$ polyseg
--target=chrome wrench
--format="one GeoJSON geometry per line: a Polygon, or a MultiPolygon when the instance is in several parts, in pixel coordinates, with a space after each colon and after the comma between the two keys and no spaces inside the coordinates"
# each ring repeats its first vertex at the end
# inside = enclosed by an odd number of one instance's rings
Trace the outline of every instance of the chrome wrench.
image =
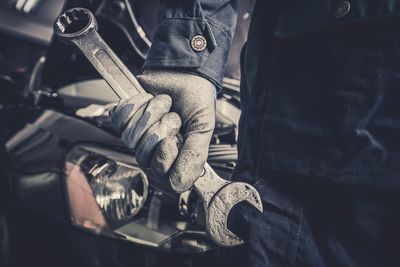
{"type": "MultiPolygon", "coordinates": [[[[111,49],[97,32],[98,26],[97,22],[93,14],[89,10],[82,8],[74,8],[65,12],[58,17],[54,25],[55,33],[62,41],[74,44],[86,57],[96,69],[120,99],[131,97],[138,94],[144,94],[146,92],[135,77],[111,49]]],[[[204,206],[206,219],[206,227],[209,234],[213,241],[222,246],[230,247],[242,244],[244,242],[227,228],[227,223],[228,215],[233,206],[242,201],[247,201],[261,212],[263,211],[262,201],[259,194],[255,188],[247,183],[227,181],[219,177],[206,162],[202,173],[199,178],[194,184],[194,188],[202,200],[204,206]]]]}

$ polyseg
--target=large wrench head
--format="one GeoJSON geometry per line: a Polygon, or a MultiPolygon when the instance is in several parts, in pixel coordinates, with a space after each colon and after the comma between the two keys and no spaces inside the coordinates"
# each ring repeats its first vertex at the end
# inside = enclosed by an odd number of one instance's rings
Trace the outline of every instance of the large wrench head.
{"type": "Polygon", "coordinates": [[[64,12],[64,13],[59,16],[55,22],[54,26],[54,30],[58,37],[62,40],[67,42],[78,38],[87,34],[93,30],[97,30],[98,27],[97,22],[93,14],[88,10],[84,8],[74,8],[64,12]]]}
{"type": "Polygon", "coordinates": [[[254,187],[246,183],[238,182],[233,182],[228,184],[215,194],[210,203],[206,212],[207,228],[208,231],[213,240],[218,244],[226,247],[230,247],[239,245],[243,243],[243,241],[227,228],[227,221],[230,210],[237,204],[243,201],[247,201],[261,212],[263,212],[263,207],[260,195],[254,187]]]}

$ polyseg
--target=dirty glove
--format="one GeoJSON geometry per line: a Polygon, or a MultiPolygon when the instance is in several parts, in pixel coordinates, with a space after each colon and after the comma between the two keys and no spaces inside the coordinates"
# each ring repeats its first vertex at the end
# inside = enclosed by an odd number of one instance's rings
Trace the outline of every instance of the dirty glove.
{"type": "Polygon", "coordinates": [[[116,130],[122,132],[121,138],[129,147],[135,149],[136,158],[141,165],[150,168],[158,177],[168,176],[173,189],[179,193],[189,190],[200,175],[208,154],[208,149],[215,123],[215,86],[206,79],[196,75],[174,71],[153,70],[144,72],[138,79],[147,92],[152,94],[140,95],[121,101],[115,109],[110,112],[112,123],[116,130]],[[180,129],[184,140],[179,140],[177,136],[180,129]]]}

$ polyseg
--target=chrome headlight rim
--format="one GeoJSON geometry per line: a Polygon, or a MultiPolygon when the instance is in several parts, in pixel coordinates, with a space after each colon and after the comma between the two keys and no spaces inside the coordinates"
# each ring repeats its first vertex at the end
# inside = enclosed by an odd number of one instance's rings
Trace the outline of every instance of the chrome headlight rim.
{"type": "MultiPolygon", "coordinates": [[[[73,226],[87,230],[91,230],[98,234],[110,233],[114,232],[110,229],[110,225],[122,225],[132,220],[143,210],[149,195],[149,184],[147,172],[139,166],[134,157],[127,157],[127,154],[114,148],[108,148],[100,145],[84,143],[76,144],[69,149],[64,160],[64,187],[66,194],[66,202],[69,211],[70,221],[73,226]],[[92,218],[83,214],[83,216],[78,216],[76,212],[77,201],[71,193],[71,184],[69,180],[72,171],[77,171],[72,168],[80,168],[84,162],[89,156],[93,157],[97,156],[101,163],[112,162],[120,168],[124,168],[131,171],[136,174],[135,178],[140,177],[143,188],[140,202],[136,202],[137,205],[128,216],[119,219],[107,217],[103,209],[97,201],[98,200],[92,201],[96,198],[89,181],[87,179],[85,185],[86,193],[91,193],[87,196],[91,203],[84,203],[83,207],[92,205],[92,209],[97,209],[96,213],[98,219],[102,216],[104,220],[100,220],[100,224],[96,220],[90,221],[92,218]],[[95,202],[97,208],[93,207],[95,202]],[[87,192],[89,187],[91,192],[87,192]]],[[[85,169],[84,172],[91,175],[91,170],[85,169]]],[[[84,166],[86,169],[88,166],[84,166]]],[[[90,168],[95,166],[89,166],[90,168]]]]}

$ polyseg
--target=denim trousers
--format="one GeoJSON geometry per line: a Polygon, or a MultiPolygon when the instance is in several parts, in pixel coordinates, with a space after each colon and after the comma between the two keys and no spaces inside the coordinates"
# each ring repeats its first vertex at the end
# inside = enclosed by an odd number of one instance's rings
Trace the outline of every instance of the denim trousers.
{"type": "Polygon", "coordinates": [[[228,226],[246,242],[242,246],[224,250],[221,266],[379,266],[400,266],[399,242],[400,238],[400,104],[400,27],[400,19],[394,18],[349,25],[304,35],[281,38],[272,35],[268,38],[259,33],[265,29],[260,18],[255,18],[246,47],[242,53],[242,112],[239,129],[239,158],[233,179],[252,183],[260,193],[264,204],[264,213],[259,213],[245,203],[238,204],[229,216],[228,226]]]}

